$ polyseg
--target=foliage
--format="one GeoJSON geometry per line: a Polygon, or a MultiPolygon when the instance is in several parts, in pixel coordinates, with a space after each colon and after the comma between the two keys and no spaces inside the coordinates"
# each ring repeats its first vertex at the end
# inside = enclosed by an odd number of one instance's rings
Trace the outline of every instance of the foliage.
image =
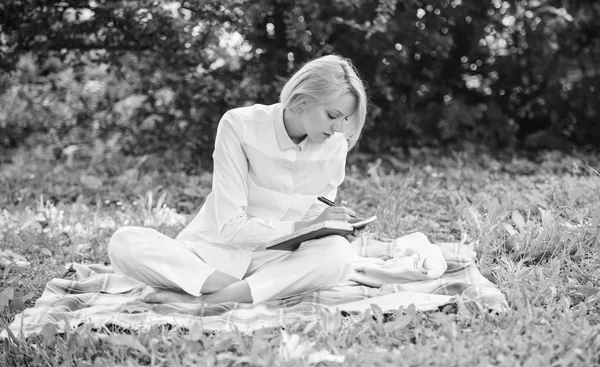
{"type": "MultiPolygon", "coordinates": [[[[372,229],[386,236],[397,236],[414,231],[425,232],[433,242],[462,241],[475,243],[481,271],[507,295],[511,309],[500,316],[470,308],[459,308],[458,314],[424,313],[405,308],[385,315],[377,308],[354,318],[324,313],[317,322],[289,326],[286,330],[268,329],[249,334],[204,331],[199,324],[187,330],[162,327],[138,334],[112,326],[97,331],[87,324],[59,336],[50,329],[28,340],[0,341],[0,365],[114,365],[131,364],[180,365],[215,364],[285,365],[330,364],[342,362],[346,365],[599,365],[600,298],[599,294],[600,179],[597,155],[568,156],[558,152],[544,154],[537,162],[517,157],[501,161],[472,148],[450,155],[426,148],[411,150],[411,157],[405,163],[387,159],[349,167],[348,179],[339,193],[341,200],[365,215],[376,214],[380,219],[372,229]]],[[[3,327],[24,307],[31,307],[49,279],[62,276],[68,262],[99,263],[108,261],[106,248],[110,235],[122,225],[144,225],[173,236],[189,221],[210,188],[210,173],[186,174],[170,159],[150,155],[140,158],[123,156],[117,151],[101,154],[91,150],[79,156],[55,158],[40,147],[34,151],[19,150],[0,172],[0,263],[0,319],[3,327]]]]}
{"type": "Polygon", "coordinates": [[[278,1],[272,0],[246,1],[241,0],[189,2],[153,1],[89,1],[61,2],[49,0],[30,2],[10,0],[0,4],[3,16],[0,28],[0,68],[9,72],[0,79],[0,145],[16,147],[31,138],[30,144],[54,144],[57,155],[70,144],[93,145],[94,139],[113,140],[126,153],[177,152],[188,165],[208,164],[217,121],[225,110],[250,103],[274,103],[284,80],[305,61],[324,54],[339,53],[353,60],[369,86],[371,109],[360,151],[371,153],[409,151],[411,146],[460,146],[466,141],[497,148],[529,147],[568,150],[574,145],[597,144],[600,140],[600,129],[595,122],[598,116],[600,7],[595,1],[562,2],[557,0],[408,0],[278,1]]]}
{"type": "Polygon", "coordinates": [[[31,3],[14,1],[0,5],[9,14],[2,28],[5,69],[14,69],[12,75],[5,79],[2,103],[8,107],[0,119],[0,133],[3,145],[18,146],[26,136],[39,135],[35,142],[45,139],[47,143],[63,148],[71,144],[92,144],[96,138],[105,141],[114,137],[125,153],[139,154],[148,151],[180,151],[190,164],[193,160],[192,153],[208,155],[211,151],[216,125],[221,114],[239,101],[237,87],[241,75],[230,70],[239,69],[239,62],[218,45],[228,28],[224,23],[233,16],[215,1],[181,6],[165,2],[110,2],[80,1],[75,4],[52,1],[31,3]]]}

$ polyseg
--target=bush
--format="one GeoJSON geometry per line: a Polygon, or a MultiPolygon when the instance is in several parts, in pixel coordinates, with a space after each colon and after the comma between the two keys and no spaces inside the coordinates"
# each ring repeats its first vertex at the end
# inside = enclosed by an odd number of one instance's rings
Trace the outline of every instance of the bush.
{"type": "Polygon", "coordinates": [[[595,60],[600,52],[600,6],[591,0],[564,4],[556,0],[529,1],[415,0],[400,2],[392,0],[258,1],[216,1],[172,3],[150,2],[140,5],[125,1],[107,4],[83,0],[76,9],[68,4],[42,0],[38,6],[11,0],[0,5],[8,16],[0,38],[0,67],[11,73],[0,81],[0,102],[7,107],[0,113],[1,146],[16,146],[26,141],[64,146],[113,139],[127,154],[176,151],[186,163],[209,165],[216,125],[225,110],[252,103],[275,103],[284,80],[307,60],[334,52],[353,59],[369,88],[371,106],[363,140],[357,149],[363,153],[410,152],[410,146],[436,146],[459,147],[466,142],[482,144],[493,149],[514,149],[520,147],[569,149],[574,145],[599,144],[600,128],[597,123],[600,70],[595,60]]]}

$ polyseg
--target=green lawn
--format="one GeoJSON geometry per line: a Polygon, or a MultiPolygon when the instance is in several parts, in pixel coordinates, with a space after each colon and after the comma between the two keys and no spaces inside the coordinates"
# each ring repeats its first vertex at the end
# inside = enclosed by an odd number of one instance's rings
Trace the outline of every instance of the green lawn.
{"type": "MultiPolygon", "coordinates": [[[[511,310],[500,315],[461,312],[457,314],[399,312],[383,317],[375,312],[358,321],[337,317],[325,317],[316,323],[293,325],[285,331],[270,329],[247,335],[239,333],[204,333],[201,329],[181,330],[160,327],[133,336],[123,331],[95,332],[85,325],[72,332],[1,343],[0,366],[25,365],[236,365],[305,365],[312,364],[369,366],[373,365],[464,366],[474,365],[587,366],[600,364],[600,270],[600,174],[600,157],[588,154],[575,157],[546,152],[535,162],[520,158],[498,161],[483,153],[470,152],[443,154],[422,150],[405,159],[385,158],[381,163],[361,156],[352,158],[361,165],[348,167],[348,176],[339,197],[358,212],[381,218],[372,229],[391,238],[415,231],[426,233],[433,242],[462,241],[475,244],[481,271],[506,294],[511,310]]],[[[196,211],[210,187],[211,173],[184,171],[173,158],[125,157],[113,152],[82,151],[72,159],[55,160],[47,150],[17,151],[9,162],[0,166],[0,327],[4,328],[22,308],[32,306],[49,280],[63,275],[68,262],[96,263],[108,261],[106,246],[112,231],[123,225],[150,226],[168,235],[175,235],[196,211]]]]}

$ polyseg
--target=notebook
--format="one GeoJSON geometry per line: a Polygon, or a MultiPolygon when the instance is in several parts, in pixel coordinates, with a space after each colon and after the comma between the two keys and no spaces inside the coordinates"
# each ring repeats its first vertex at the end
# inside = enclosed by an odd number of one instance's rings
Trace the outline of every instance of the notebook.
{"type": "Polygon", "coordinates": [[[269,242],[265,245],[268,250],[278,250],[293,251],[297,249],[300,245],[303,242],[331,235],[339,235],[344,236],[353,234],[356,229],[360,229],[373,222],[377,219],[376,215],[368,218],[351,223],[342,221],[323,221],[269,242]]]}

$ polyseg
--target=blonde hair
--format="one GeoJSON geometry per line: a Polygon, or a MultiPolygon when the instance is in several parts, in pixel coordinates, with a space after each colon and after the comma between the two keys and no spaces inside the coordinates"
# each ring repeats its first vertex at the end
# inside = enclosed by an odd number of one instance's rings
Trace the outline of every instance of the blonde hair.
{"type": "Polygon", "coordinates": [[[343,130],[350,150],[356,144],[365,123],[367,108],[367,98],[364,85],[360,78],[356,69],[348,59],[335,55],[329,55],[312,60],[300,68],[285,84],[280,95],[280,101],[284,107],[294,111],[302,110],[315,104],[327,103],[345,94],[350,93],[355,96],[357,103],[356,111],[349,118],[349,125],[343,130]]]}

